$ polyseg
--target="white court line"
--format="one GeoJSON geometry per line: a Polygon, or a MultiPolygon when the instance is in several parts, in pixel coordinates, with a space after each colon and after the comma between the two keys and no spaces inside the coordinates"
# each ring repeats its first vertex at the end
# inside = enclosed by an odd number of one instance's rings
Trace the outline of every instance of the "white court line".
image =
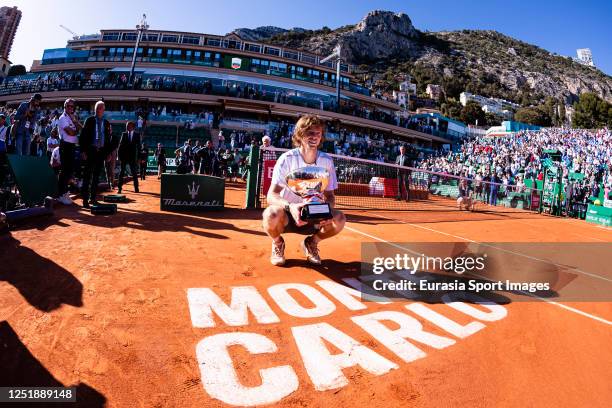
{"type": "MultiPolygon", "coordinates": [[[[415,224],[393,218],[386,217],[382,215],[374,213],[371,213],[371,215],[381,218],[398,222],[414,227],[459,239],[469,242],[478,244],[512,254],[524,257],[533,260],[545,263],[549,263],[562,268],[567,268],[569,266],[557,264],[549,260],[542,259],[521,253],[484,243],[460,236],[448,233],[431,228],[415,224]]],[[[571,270],[581,274],[612,283],[612,279],[575,268],[571,268],[571,270]]]]}
{"type": "MultiPolygon", "coordinates": [[[[575,308],[553,301],[534,295],[524,292],[525,294],[533,297],[534,298],[559,307],[572,312],[592,319],[608,325],[612,325],[612,322],[600,317],[596,316],[575,308]]],[[[359,234],[367,237],[390,245],[406,251],[413,252],[409,249],[393,243],[389,241],[356,229],[347,225],[346,224],[344,228],[359,234]]],[[[488,280],[488,278],[484,278],[488,280]]]]}

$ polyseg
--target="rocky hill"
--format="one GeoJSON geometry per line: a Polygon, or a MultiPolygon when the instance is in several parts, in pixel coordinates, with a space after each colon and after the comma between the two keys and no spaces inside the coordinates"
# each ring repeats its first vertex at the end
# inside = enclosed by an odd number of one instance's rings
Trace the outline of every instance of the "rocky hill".
{"type": "Polygon", "coordinates": [[[396,87],[403,74],[408,73],[417,81],[419,91],[423,91],[428,83],[443,84],[448,96],[458,98],[459,93],[465,90],[493,97],[501,97],[526,105],[540,103],[546,97],[552,97],[567,104],[573,103],[582,92],[592,92],[612,103],[612,77],[595,68],[583,66],[566,57],[555,55],[545,50],[494,31],[472,30],[441,32],[423,32],[416,29],[407,14],[384,11],[372,11],[356,24],[333,29],[327,27],[317,30],[308,30],[297,28],[288,30],[276,27],[261,27],[254,29],[239,29],[235,31],[244,38],[324,54],[329,53],[339,42],[342,46],[343,59],[359,67],[357,77],[367,84],[374,84],[386,90],[396,87]]]}

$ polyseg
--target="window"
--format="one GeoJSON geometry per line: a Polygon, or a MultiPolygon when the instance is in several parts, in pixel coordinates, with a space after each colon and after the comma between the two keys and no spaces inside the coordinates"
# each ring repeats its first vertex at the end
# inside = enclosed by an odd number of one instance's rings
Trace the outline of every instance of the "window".
{"type": "Polygon", "coordinates": [[[157,48],[156,51],[156,55],[159,57],[163,56],[162,55],[163,49],[159,48],[157,48]]]}
{"type": "Polygon", "coordinates": [[[169,43],[178,43],[178,35],[174,35],[164,34],[162,36],[162,42],[169,43]]]}
{"type": "Polygon", "coordinates": [[[194,58],[199,60],[201,57],[201,52],[199,51],[195,51],[194,54],[194,58]]]}
{"type": "Polygon", "coordinates": [[[109,51],[109,56],[114,56],[116,51],[116,48],[110,48],[109,51]]]}
{"type": "Polygon", "coordinates": [[[187,50],[186,53],[186,59],[191,59],[192,55],[192,51],[191,50],[187,50]]]}
{"type": "Polygon", "coordinates": [[[118,41],[119,39],[120,33],[116,32],[111,32],[109,33],[104,33],[103,36],[102,40],[105,41],[118,41]]]}
{"type": "Polygon", "coordinates": [[[298,53],[289,51],[284,51],[283,53],[283,57],[289,59],[298,60],[298,53]]]}
{"type": "Polygon", "coordinates": [[[309,64],[315,64],[316,62],[316,58],[313,56],[303,54],[302,57],[302,61],[303,61],[309,64]]]}
{"type": "Polygon", "coordinates": [[[204,57],[206,60],[210,60],[211,58],[211,54],[210,52],[206,52],[204,53],[204,57]]]}
{"type": "Polygon", "coordinates": [[[135,42],[137,39],[137,33],[123,33],[122,37],[122,41],[130,41],[135,42]]]}
{"type": "Polygon", "coordinates": [[[125,49],[123,48],[117,48],[117,53],[118,55],[122,54],[120,55],[124,54],[125,49]]]}
{"type": "Polygon", "coordinates": [[[181,56],[181,50],[179,49],[175,49],[173,50],[172,51],[172,55],[175,56],[181,56]]]}
{"type": "Polygon", "coordinates": [[[281,63],[273,61],[271,61],[270,64],[270,70],[273,71],[283,72],[287,72],[287,66],[285,63],[281,63]]]}
{"type": "Polygon", "coordinates": [[[147,51],[147,54],[149,57],[152,56],[154,50],[153,48],[149,48],[147,51]]]}
{"type": "Polygon", "coordinates": [[[207,38],[206,41],[206,45],[217,47],[220,47],[221,43],[219,39],[209,38],[207,38]]]}
{"type": "Polygon", "coordinates": [[[226,47],[232,49],[240,49],[241,47],[241,42],[234,40],[226,40],[225,43],[226,43],[226,47]]]}
{"type": "Polygon", "coordinates": [[[126,52],[127,54],[132,55],[134,52],[134,48],[127,48],[126,52]]]}
{"type": "Polygon", "coordinates": [[[260,53],[261,51],[261,46],[256,44],[252,44],[246,43],[245,46],[245,50],[248,51],[256,53],[260,53]]]}
{"type": "Polygon", "coordinates": [[[215,53],[215,60],[219,60],[221,59],[221,55],[219,53],[215,53]]]}
{"type": "Polygon", "coordinates": [[[141,47],[139,47],[137,51],[138,56],[139,55],[142,55],[143,51],[143,48],[141,47]]]}
{"type": "Polygon", "coordinates": [[[184,35],[181,42],[184,44],[193,44],[198,45],[200,41],[200,37],[196,36],[190,36],[184,35]]]}
{"type": "Polygon", "coordinates": [[[157,34],[144,33],[142,39],[142,41],[146,41],[155,42],[159,41],[159,34],[155,33],[157,34]]]}
{"type": "Polygon", "coordinates": [[[271,55],[280,56],[280,49],[269,47],[265,47],[264,52],[267,54],[271,55]]]}

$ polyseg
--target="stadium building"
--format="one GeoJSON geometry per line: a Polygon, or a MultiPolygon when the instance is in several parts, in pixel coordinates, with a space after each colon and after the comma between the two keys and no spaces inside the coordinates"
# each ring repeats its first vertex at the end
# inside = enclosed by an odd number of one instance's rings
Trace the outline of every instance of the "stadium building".
{"type": "Polygon", "coordinates": [[[355,82],[353,65],[341,64],[341,106],[337,107],[335,62],[321,63],[321,56],[301,51],[245,40],[233,33],[224,36],[183,32],[150,30],[145,31],[137,49],[133,85],[129,83],[131,67],[138,30],[102,30],[99,34],[74,37],[64,48],[45,50],[41,60],[34,61],[28,75],[8,78],[0,87],[0,104],[15,106],[36,91],[43,95],[43,108],[58,109],[67,97],[76,98],[82,112],[91,111],[95,101],[103,98],[107,106],[107,117],[117,124],[142,116],[147,122],[147,140],[151,143],[162,142],[166,146],[181,145],[186,137],[211,138],[215,144],[220,130],[242,130],[258,135],[272,132],[295,121],[303,113],[316,113],[333,124],[328,135],[327,148],[332,150],[337,128],[358,134],[350,142],[358,142],[363,135],[376,134],[387,139],[400,140],[426,153],[453,142],[443,132],[433,135],[411,128],[406,110],[397,103],[376,98],[369,90],[355,82]],[[190,121],[189,130],[182,125],[190,121]]]}

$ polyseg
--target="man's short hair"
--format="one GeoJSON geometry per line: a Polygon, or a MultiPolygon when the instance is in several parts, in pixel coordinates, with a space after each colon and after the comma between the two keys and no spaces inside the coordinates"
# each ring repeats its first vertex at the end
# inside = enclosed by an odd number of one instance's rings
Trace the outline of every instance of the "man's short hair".
{"type": "Polygon", "coordinates": [[[40,102],[41,100],[42,102],[42,95],[38,93],[34,93],[30,99],[30,101],[36,100],[40,102]]]}
{"type": "Polygon", "coordinates": [[[134,127],[136,126],[134,121],[127,121],[126,124],[126,129],[130,126],[128,125],[132,125],[134,127]]]}
{"type": "Polygon", "coordinates": [[[295,147],[299,147],[301,143],[306,131],[311,128],[315,127],[319,127],[322,131],[322,136],[321,141],[319,147],[323,144],[325,137],[325,121],[320,118],[319,116],[311,114],[307,114],[300,117],[298,121],[295,126],[292,137],[292,142],[295,147]]]}

